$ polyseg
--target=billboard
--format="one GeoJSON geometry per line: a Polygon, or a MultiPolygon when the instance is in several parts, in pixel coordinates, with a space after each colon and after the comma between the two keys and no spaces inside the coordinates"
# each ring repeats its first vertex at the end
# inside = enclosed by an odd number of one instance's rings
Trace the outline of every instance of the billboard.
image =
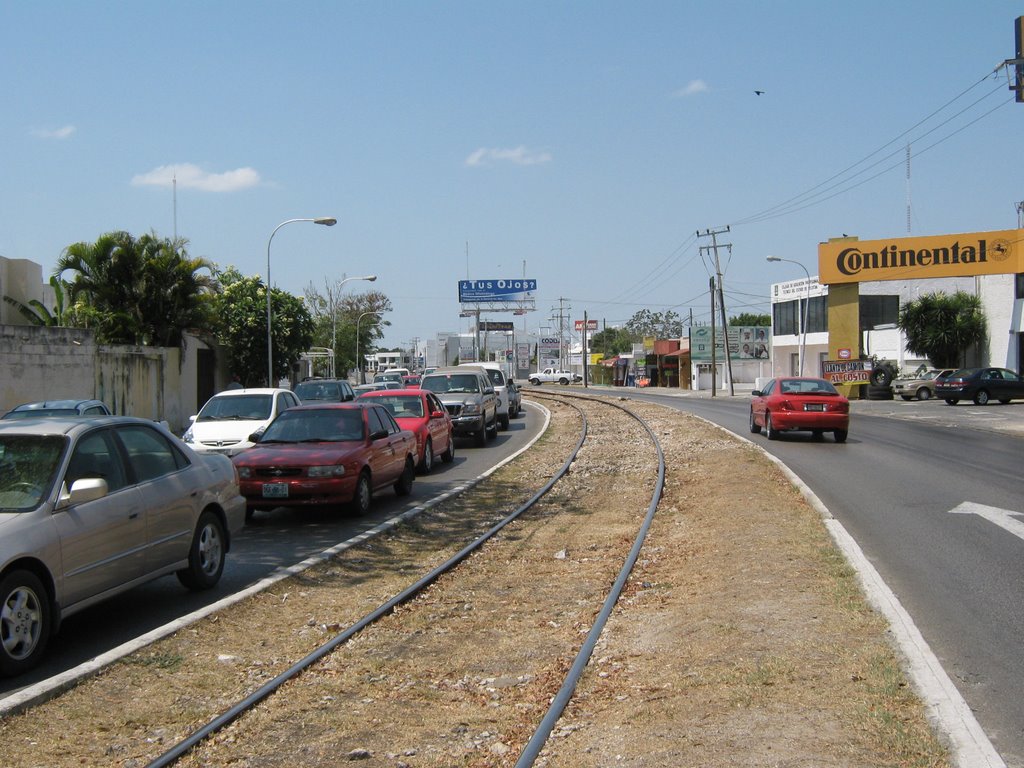
{"type": "MultiPolygon", "coordinates": [[[[730,357],[735,360],[753,360],[770,358],[770,327],[762,326],[729,326],[729,347],[730,357]]],[[[690,328],[690,356],[693,361],[709,362],[712,358],[711,345],[711,326],[701,326],[690,328]]],[[[715,327],[715,360],[725,360],[724,333],[722,327],[715,327]]]]}
{"type": "Polygon", "coordinates": [[[521,278],[519,279],[461,280],[458,282],[459,303],[484,302],[519,302],[534,299],[534,293],[537,288],[537,280],[521,278]]]}

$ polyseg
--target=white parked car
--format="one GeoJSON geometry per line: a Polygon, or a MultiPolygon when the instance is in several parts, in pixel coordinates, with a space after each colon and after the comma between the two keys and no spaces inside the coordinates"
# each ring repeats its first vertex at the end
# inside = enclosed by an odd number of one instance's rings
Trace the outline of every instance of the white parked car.
{"type": "Polygon", "coordinates": [[[190,417],[192,423],[183,436],[184,442],[197,452],[214,452],[232,456],[253,446],[250,436],[261,433],[278,414],[290,408],[300,405],[298,397],[290,390],[277,388],[230,389],[216,394],[203,406],[198,415],[190,417]]]}

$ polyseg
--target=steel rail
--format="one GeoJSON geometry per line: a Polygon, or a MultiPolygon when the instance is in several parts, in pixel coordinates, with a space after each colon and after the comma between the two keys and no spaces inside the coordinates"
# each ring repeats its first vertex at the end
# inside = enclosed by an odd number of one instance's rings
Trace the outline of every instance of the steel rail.
{"type": "Polygon", "coordinates": [[[664,489],[665,473],[665,458],[660,443],[651,427],[638,415],[629,409],[617,403],[579,395],[558,394],[562,397],[575,397],[603,403],[622,410],[642,425],[655,445],[659,461],[658,478],[646,515],[631,549],[615,582],[576,657],[560,689],[552,701],[547,712],[515,763],[515,768],[530,768],[536,760],[574,692],[611,613],[637,560],[664,489]]]}
{"type": "Polygon", "coordinates": [[[582,409],[566,402],[580,414],[582,423],[580,437],[571,453],[557,473],[527,501],[453,556],[354,624],[341,632],[214,719],[194,731],[148,764],[145,768],[162,768],[171,765],[199,744],[234,721],[274,693],[283,685],[346,642],[363,629],[387,615],[398,606],[414,597],[444,574],[452,569],[499,532],[533,506],[567,473],[587,438],[588,426],[586,415],[582,409]]]}

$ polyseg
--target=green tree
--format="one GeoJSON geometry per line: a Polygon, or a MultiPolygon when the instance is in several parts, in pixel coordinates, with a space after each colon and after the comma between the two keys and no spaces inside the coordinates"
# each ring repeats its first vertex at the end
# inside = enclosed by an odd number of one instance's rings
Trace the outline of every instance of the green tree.
{"type": "Polygon", "coordinates": [[[173,241],[148,234],[136,239],[126,231],[105,233],[94,243],[78,242],[65,249],[58,261],[53,275],[61,280],[66,272],[73,273],[71,280],[65,283],[75,324],[94,329],[100,342],[129,344],[180,345],[184,329],[208,330],[212,327],[211,300],[219,287],[212,276],[214,266],[206,260],[189,258],[185,249],[186,240],[173,241]]]}
{"type": "Polygon", "coordinates": [[[626,324],[625,329],[637,340],[652,336],[659,339],[667,339],[678,338],[682,337],[683,323],[679,314],[671,310],[664,312],[653,312],[647,309],[639,310],[626,324]]]}
{"type": "Polygon", "coordinates": [[[66,325],[65,320],[71,318],[65,308],[65,298],[67,291],[67,284],[55,276],[50,276],[49,285],[53,288],[55,297],[55,304],[52,309],[46,307],[44,303],[36,299],[32,299],[26,304],[5,294],[3,297],[4,302],[16,307],[20,314],[32,324],[38,326],[62,327],[66,325]]]}
{"type": "Polygon", "coordinates": [[[333,285],[326,285],[323,294],[310,283],[305,292],[305,302],[313,319],[315,328],[313,345],[334,349],[336,374],[345,377],[355,366],[356,343],[355,338],[357,321],[364,313],[371,312],[376,314],[364,316],[359,324],[359,355],[370,354],[376,351],[375,342],[383,337],[383,328],[391,324],[382,318],[385,313],[392,310],[391,301],[386,295],[378,291],[341,295],[340,280],[333,285]]]}
{"type": "MultiPolygon", "coordinates": [[[[233,267],[218,275],[224,290],[212,302],[218,322],[217,340],[227,349],[230,369],[250,386],[267,380],[267,341],[266,288],[259,276],[243,277],[233,267]]],[[[312,344],[314,333],[314,322],[302,299],[274,287],[270,292],[272,317],[271,340],[273,351],[274,381],[290,373],[291,367],[312,344]]]]}
{"type": "Polygon", "coordinates": [[[770,315],[766,314],[742,313],[729,318],[729,326],[771,326],[771,320],[770,315]]]}
{"type": "Polygon", "coordinates": [[[602,354],[606,358],[631,351],[633,343],[642,339],[636,338],[624,328],[606,328],[591,335],[589,339],[589,344],[591,351],[602,354]]]}
{"type": "Polygon", "coordinates": [[[906,335],[908,349],[915,354],[926,356],[936,368],[958,367],[964,364],[966,353],[971,346],[981,344],[987,336],[987,326],[979,298],[962,290],[952,295],[937,292],[923,295],[903,306],[899,312],[898,326],[906,335]]]}

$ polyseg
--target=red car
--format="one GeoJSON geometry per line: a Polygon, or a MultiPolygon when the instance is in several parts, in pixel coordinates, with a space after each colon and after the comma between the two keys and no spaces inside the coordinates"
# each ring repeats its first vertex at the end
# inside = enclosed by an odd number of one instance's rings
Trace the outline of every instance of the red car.
{"type": "Polygon", "coordinates": [[[836,442],[845,442],[848,436],[849,422],[849,402],[830,382],[818,378],[784,377],[770,380],[762,390],[755,390],[752,394],[749,419],[750,432],[757,434],[764,430],[769,440],[776,440],[781,432],[793,430],[811,431],[817,439],[827,431],[832,431],[836,442]]]}
{"type": "Polygon", "coordinates": [[[347,402],[343,403],[324,403],[295,407],[283,412],[271,422],[253,447],[232,457],[239,474],[241,492],[246,500],[246,518],[250,518],[255,510],[268,510],[283,506],[350,506],[355,512],[366,513],[369,509],[373,492],[392,485],[400,497],[411,493],[417,459],[416,439],[410,431],[402,429],[384,406],[368,403],[347,402]]]}
{"type": "Polygon", "coordinates": [[[421,376],[414,374],[403,376],[403,384],[404,388],[411,389],[419,388],[421,381],[421,376]]]}
{"type": "Polygon", "coordinates": [[[451,418],[443,404],[432,391],[416,389],[371,391],[361,394],[358,399],[380,404],[387,408],[401,427],[410,430],[416,437],[418,462],[417,467],[422,472],[427,473],[433,468],[437,455],[446,463],[453,462],[455,450],[451,418]]]}

